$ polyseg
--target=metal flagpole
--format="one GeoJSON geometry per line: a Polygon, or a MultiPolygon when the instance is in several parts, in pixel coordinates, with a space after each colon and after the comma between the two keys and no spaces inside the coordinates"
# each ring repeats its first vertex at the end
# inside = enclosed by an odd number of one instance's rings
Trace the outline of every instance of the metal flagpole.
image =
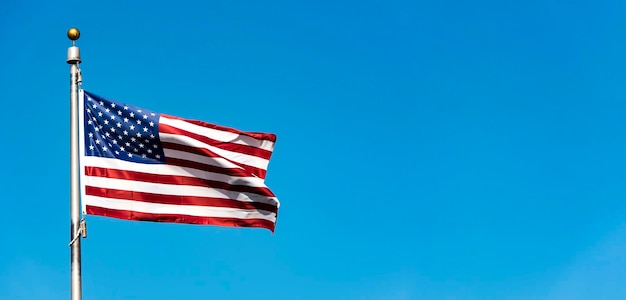
{"type": "Polygon", "coordinates": [[[71,272],[71,300],[82,300],[81,267],[81,240],[80,236],[84,231],[84,223],[80,221],[81,216],[80,209],[79,162],[79,124],[78,89],[80,73],[78,64],[81,62],[79,48],[75,45],[75,41],[79,39],[80,34],[79,30],[75,28],[70,28],[67,33],[69,39],[72,40],[72,46],[68,48],[67,64],[70,64],[70,218],[71,224],[70,223],[71,272]]]}

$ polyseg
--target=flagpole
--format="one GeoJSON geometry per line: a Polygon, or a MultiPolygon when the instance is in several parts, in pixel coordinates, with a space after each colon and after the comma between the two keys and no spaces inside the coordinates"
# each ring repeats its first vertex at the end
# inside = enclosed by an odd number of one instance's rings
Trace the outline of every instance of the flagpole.
{"type": "Polygon", "coordinates": [[[78,119],[79,115],[78,102],[79,69],[78,65],[81,61],[79,48],[75,44],[81,33],[75,28],[70,28],[67,33],[68,37],[72,42],[72,46],[68,48],[67,64],[70,64],[70,227],[71,269],[71,300],[82,300],[81,267],[81,240],[80,236],[83,230],[80,220],[81,216],[80,210],[79,169],[79,128],[78,119]]]}

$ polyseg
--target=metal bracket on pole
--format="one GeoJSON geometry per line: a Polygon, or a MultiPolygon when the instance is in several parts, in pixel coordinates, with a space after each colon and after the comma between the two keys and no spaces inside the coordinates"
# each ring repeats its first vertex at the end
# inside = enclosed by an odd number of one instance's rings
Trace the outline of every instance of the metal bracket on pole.
{"type": "Polygon", "coordinates": [[[74,244],[79,237],[82,236],[82,238],[86,238],[87,236],[87,230],[86,223],[84,219],[82,219],[79,226],[77,231],[72,239],[69,244],[70,247],[74,244]]]}
{"type": "Polygon", "coordinates": [[[82,72],[79,65],[77,63],[78,68],[77,79],[77,84],[79,87],[80,88],[82,84],[82,72]]]}
{"type": "Polygon", "coordinates": [[[82,234],[82,238],[87,238],[87,227],[85,219],[83,218],[81,221],[80,226],[80,230],[82,234]]]}

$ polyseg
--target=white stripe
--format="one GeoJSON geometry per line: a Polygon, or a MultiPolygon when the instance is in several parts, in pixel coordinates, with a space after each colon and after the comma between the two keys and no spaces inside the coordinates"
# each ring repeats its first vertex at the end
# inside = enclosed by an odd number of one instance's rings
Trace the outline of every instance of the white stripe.
{"type": "Polygon", "coordinates": [[[249,166],[255,167],[261,169],[266,170],[269,162],[267,159],[260,158],[255,156],[226,150],[206,144],[188,136],[174,134],[160,133],[159,134],[161,141],[174,143],[178,144],[207,149],[216,154],[234,162],[249,166]]]}
{"type": "Polygon", "coordinates": [[[176,205],[152,203],[130,200],[125,200],[105,198],[93,196],[88,196],[84,199],[87,205],[119,210],[125,210],[145,213],[158,214],[176,214],[203,217],[231,218],[246,219],[262,219],[274,222],[276,221],[276,213],[259,210],[251,210],[231,208],[203,206],[176,205]]]}
{"type": "Polygon", "coordinates": [[[193,196],[202,197],[209,197],[235,200],[245,202],[259,202],[278,206],[278,201],[276,197],[268,197],[246,192],[239,192],[222,189],[194,186],[169,184],[153,183],[111,178],[91,176],[84,176],[83,181],[85,186],[91,186],[100,188],[111,189],[167,195],[193,196]]]}
{"type": "MultiPolygon", "coordinates": [[[[163,164],[150,164],[136,163],[113,158],[88,156],[83,158],[84,165],[89,166],[147,173],[161,175],[186,176],[222,182],[232,184],[249,186],[254,187],[267,187],[262,179],[257,177],[238,177],[217,173],[204,171],[186,167],[182,167],[163,164]]],[[[218,163],[210,163],[213,159],[202,156],[204,161],[200,161],[200,163],[213,165],[228,168],[231,166],[223,166],[218,163]]],[[[241,168],[223,159],[219,159],[237,168],[241,168]]],[[[179,157],[185,159],[194,160],[186,157],[179,157]]],[[[169,152],[165,154],[169,157],[169,152]]],[[[183,152],[187,155],[192,155],[187,153],[183,152]]]]}
{"type": "Polygon", "coordinates": [[[263,140],[244,135],[212,128],[208,128],[187,122],[183,120],[172,119],[162,116],[158,122],[164,124],[211,138],[219,141],[246,145],[270,151],[273,151],[274,146],[274,142],[267,140],[263,140]]]}

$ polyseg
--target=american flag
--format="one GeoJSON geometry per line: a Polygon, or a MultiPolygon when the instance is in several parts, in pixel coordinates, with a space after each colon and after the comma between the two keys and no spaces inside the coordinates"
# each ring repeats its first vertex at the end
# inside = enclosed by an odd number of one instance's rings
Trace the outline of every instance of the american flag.
{"type": "Polygon", "coordinates": [[[275,134],[246,132],[201,121],[189,120],[152,111],[104,98],[81,89],[81,140],[81,193],[83,213],[130,220],[184,223],[242,227],[260,227],[274,231],[279,204],[278,199],[265,184],[266,172],[276,139],[275,134]]]}

